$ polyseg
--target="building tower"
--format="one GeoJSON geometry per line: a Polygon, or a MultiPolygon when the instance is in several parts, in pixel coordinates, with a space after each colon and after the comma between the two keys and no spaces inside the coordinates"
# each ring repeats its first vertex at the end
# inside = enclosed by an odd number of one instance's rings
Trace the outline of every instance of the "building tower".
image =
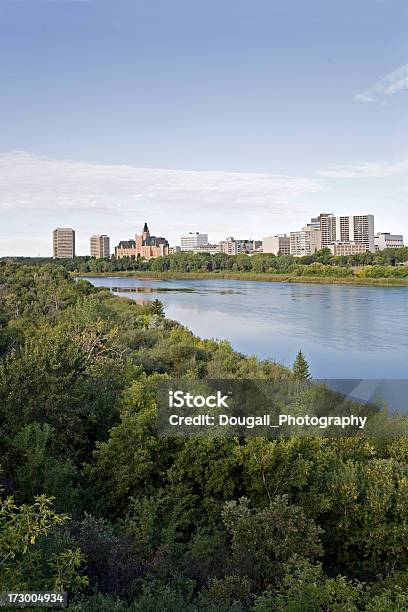
{"type": "Polygon", "coordinates": [[[146,221],[145,223],[142,232],[142,238],[143,242],[148,242],[148,241],[150,237],[150,233],[146,221]]]}
{"type": "Polygon", "coordinates": [[[71,259],[75,257],[75,231],[71,228],[56,228],[53,232],[53,258],[71,259]]]}
{"type": "Polygon", "coordinates": [[[110,258],[110,241],[109,236],[105,235],[95,235],[90,238],[90,251],[91,257],[100,258],[110,258]]]}

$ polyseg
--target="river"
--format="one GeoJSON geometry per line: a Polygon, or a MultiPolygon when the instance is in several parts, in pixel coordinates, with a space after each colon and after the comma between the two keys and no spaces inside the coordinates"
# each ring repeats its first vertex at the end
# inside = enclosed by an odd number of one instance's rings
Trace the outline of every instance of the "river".
{"type": "Polygon", "coordinates": [[[204,280],[158,280],[129,277],[93,277],[86,279],[96,286],[106,286],[116,293],[139,301],[161,299],[168,317],[178,321],[203,338],[227,339],[235,349],[246,354],[274,360],[288,366],[292,365],[298,349],[303,351],[309,363],[311,374],[316,378],[346,378],[397,379],[408,378],[408,287],[377,287],[319,284],[283,283],[216,279],[204,280]]]}

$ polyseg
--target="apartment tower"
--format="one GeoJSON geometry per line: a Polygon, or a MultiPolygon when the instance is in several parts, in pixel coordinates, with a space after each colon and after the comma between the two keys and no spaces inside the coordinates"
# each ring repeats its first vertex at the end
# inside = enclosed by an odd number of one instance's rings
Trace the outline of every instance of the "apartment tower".
{"type": "Polygon", "coordinates": [[[336,242],[352,242],[364,245],[367,251],[374,252],[375,248],[374,241],[374,216],[369,214],[360,215],[336,216],[330,213],[322,213],[318,218],[320,222],[321,239],[322,247],[326,247],[336,242]]]}

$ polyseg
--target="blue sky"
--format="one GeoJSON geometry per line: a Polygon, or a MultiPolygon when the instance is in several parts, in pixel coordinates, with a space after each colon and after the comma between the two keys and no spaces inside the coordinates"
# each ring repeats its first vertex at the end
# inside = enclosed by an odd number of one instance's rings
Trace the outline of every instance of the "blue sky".
{"type": "Polygon", "coordinates": [[[86,253],[90,233],[110,233],[113,242],[131,237],[147,219],[153,233],[165,235],[176,244],[181,233],[191,230],[207,231],[214,241],[229,235],[257,237],[298,228],[312,215],[331,210],[339,214],[374,212],[377,230],[408,233],[408,5],[405,0],[205,0],[0,0],[0,67],[2,82],[0,101],[0,254],[50,254],[52,227],[70,225],[77,231],[79,253],[86,253]]]}

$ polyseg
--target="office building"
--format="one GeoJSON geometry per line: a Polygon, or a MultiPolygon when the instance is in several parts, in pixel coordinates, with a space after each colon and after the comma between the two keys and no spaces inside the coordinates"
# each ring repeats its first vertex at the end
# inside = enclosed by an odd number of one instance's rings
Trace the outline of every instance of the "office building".
{"type": "Polygon", "coordinates": [[[388,248],[400,248],[404,247],[403,235],[395,235],[385,232],[381,233],[377,233],[374,238],[375,251],[381,251],[388,248]]]}
{"type": "Polygon", "coordinates": [[[75,257],[75,231],[71,228],[56,228],[53,232],[53,257],[56,258],[71,259],[75,257]]]}
{"type": "Polygon", "coordinates": [[[193,251],[200,247],[208,244],[208,235],[203,233],[195,232],[190,232],[190,233],[181,237],[181,251],[193,251]]]}
{"type": "Polygon", "coordinates": [[[264,237],[262,243],[263,249],[263,253],[270,253],[276,255],[290,255],[290,238],[285,234],[279,234],[274,236],[264,237]]]}
{"type": "Polygon", "coordinates": [[[91,257],[100,258],[110,258],[110,241],[109,236],[105,235],[95,235],[90,238],[90,253],[91,257]]]}

